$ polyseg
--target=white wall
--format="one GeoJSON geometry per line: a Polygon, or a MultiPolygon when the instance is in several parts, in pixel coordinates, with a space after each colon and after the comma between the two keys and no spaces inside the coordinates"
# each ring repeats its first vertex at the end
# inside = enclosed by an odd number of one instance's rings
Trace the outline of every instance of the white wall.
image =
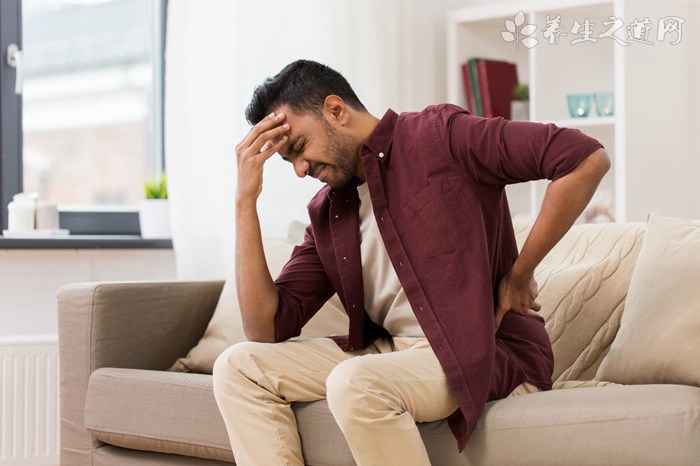
{"type": "Polygon", "coordinates": [[[142,250],[111,250],[89,249],[78,250],[72,249],[47,250],[0,249],[0,336],[19,335],[52,335],[57,333],[57,308],[56,297],[58,289],[64,284],[93,281],[170,280],[175,278],[175,263],[173,250],[164,249],[142,250]]]}

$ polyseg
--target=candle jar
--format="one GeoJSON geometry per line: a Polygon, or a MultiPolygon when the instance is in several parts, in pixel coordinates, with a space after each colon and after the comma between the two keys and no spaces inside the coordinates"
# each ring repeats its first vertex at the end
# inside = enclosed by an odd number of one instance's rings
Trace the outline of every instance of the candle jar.
{"type": "Polygon", "coordinates": [[[599,92],[594,94],[594,100],[596,107],[596,112],[598,116],[609,116],[614,115],[614,92],[599,92]]]}
{"type": "Polygon", "coordinates": [[[591,102],[591,94],[567,94],[567,101],[570,115],[574,118],[584,117],[588,116],[590,110],[591,102]]]}

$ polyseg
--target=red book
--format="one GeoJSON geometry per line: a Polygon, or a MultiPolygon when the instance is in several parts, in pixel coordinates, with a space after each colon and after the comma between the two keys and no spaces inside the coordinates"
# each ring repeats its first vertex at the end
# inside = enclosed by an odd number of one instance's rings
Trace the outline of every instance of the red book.
{"type": "Polygon", "coordinates": [[[463,81],[467,103],[467,107],[472,113],[476,115],[477,111],[476,106],[470,74],[470,67],[468,63],[464,63],[462,66],[463,81]]]}
{"type": "Polygon", "coordinates": [[[477,63],[483,110],[485,117],[492,117],[499,116],[510,119],[511,115],[510,111],[513,89],[518,83],[516,64],[507,62],[491,60],[479,60],[477,63]]]}

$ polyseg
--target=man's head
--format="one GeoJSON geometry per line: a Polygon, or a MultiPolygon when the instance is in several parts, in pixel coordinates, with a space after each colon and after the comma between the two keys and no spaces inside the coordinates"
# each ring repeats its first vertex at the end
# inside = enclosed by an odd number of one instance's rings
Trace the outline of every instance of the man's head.
{"type": "Polygon", "coordinates": [[[301,177],[310,175],[335,188],[342,188],[355,176],[365,178],[359,156],[359,147],[369,134],[376,119],[369,114],[348,83],[339,73],[324,65],[309,60],[299,60],[288,65],[275,76],[267,79],[255,89],[253,97],[246,110],[246,118],[250,124],[256,125],[272,112],[285,115],[277,124],[288,123],[290,128],[285,135],[289,138],[279,151],[284,159],[294,164],[295,173],[301,177]]]}
{"type": "Polygon", "coordinates": [[[358,111],[367,111],[347,81],[341,74],[327,66],[310,60],[298,60],[286,66],[276,75],[267,79],[255,89],[253,97],[246,110],[246,118],[251,125],[255,125],[276,108],[286,106],[297,114],[312,113],[320,117],[326,96],[335,95],[341,98],[346,104],[358,111]]]}

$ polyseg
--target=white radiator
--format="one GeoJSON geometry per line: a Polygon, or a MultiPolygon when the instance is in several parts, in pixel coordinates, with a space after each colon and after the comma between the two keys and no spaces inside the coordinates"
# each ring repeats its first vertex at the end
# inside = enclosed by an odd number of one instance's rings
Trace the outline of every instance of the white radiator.
{"type": "Polygon", "coordinates": [[[56,336],[23,337],[0,337],[0,466],[54,466],[59,464],[59,387],[58,342],[56,336]]]}

